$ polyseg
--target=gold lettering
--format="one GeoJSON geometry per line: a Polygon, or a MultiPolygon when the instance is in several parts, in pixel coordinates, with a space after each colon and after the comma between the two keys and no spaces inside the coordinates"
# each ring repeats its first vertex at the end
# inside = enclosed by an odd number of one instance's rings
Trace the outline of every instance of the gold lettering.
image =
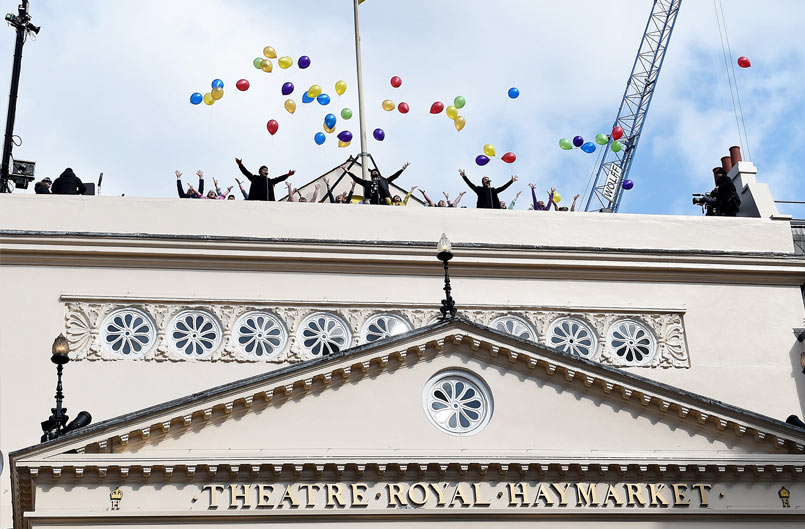
{"type": "Polygon", "coordinates": [[[402,486],[398,484],[387,484],[388,494],[388,505],[390,506],[395,505],[407,505],[407,503],[402,492],[402,486]]]}
{"type": "Polygon", "coordinates": [[[608,487],[607,492],[603,501],[604,506],[610,499],[613,499],[613,506],[623,506],[624,504],[623,500],[618,494],[613,484],[609,484],[608,487]]]}
{"type": "Polygon", "coordinates": [[[512,483],[508,483],[509,495],[509,506],[519,506],[525,505],[529,504],[528,489],[526,483],[521,482],[516,484],[512,483]],[[518,505],[516,499],[519,498],[520,500],[518,505]],[[517,487],[517,490],[514,489],[517,487]]]}
{"type": "Polygon", "coordinates": [[[368,489],[368,485],[361,483],[355,483],[351,484],[352,502],[352,507],[363,507],[368,506],[368,502],[366,502],[363,495],[368,489]]]}
{"type": "Polygon", "coordinates": [[[243,501],[243,508],[248,508],[251,506],[249,496],[250,487],[248,485],[244,485],[230,484],[230,508],[239,508],[239,500],[242,499],[243,501]],[[242,489],[243,493],[238,493],[236,489],[240,486],[242,489]]]}
{"type": "Polygon", "coordinates": [[[674,506],[681,505],[686,506],[690,504],[689,500],[686,500],[684,493],[688,489],[687,485],[683,484],[672,484],[673,489],[674,493],[674,506]]]}
{"type": "Polygon", "coordinates": [[[577,506],[596,506],[599,504],[597,496],[596,484],[575,483],[576,490],[577,506]],[[585,484],[587,488],[585,489],[585,484]]]}
{"type": "Polygon", "coordinates": [[[407,493],[407,497],[409,502],[414,505],[421,506],[425,505],[429,501],[430,497],[430,491],[424,483],[418,482],[410,486],[407,493]],[[412,493],[415,490],[420,490],[422,498],[417,500],[412,493]]]}
{"type": "Polygon", "coordinates": [[[269,500],[269,495],[274,491],[274,486],[270,485],[258,484],[257,494],[258,500],[257,507],[271,507],[269,500]]]}
{"type": "Polygon", "coordinates": [[[437,506],[443,506],[446,504],[446,500],[445,496],[446,490],[448,484],[441,485],[437,483],[430,483],[431,487],[438,496],[437,506]]]}
{"type": "Polygon", "coordinates": [[[287,485],[285,489],[284,493],[279,502],[279,506],[286,500],[290,501],[290,507],[298,507],[299,503],[294,493],[291,485],[287,485]]]}
{"type": "Polygon", "coordinates": [[[566,494],[570,487],[570,484],[565,484],[564,488],[557,484],[552,484],[553,487],[560,496],[559,506],[567,506],[567,501],[566,494]]]}
{"type": "Polygon", "coordinates": [[[485,507],[491,505],[491,501],[482,501],[481,498],[480,483],[473,483],[474,499],[474,507],[485,507]]]}
{"type": "Polygon", "coordinates": [[[306,494],[306,507],[314,507],[315,501],[312,496],[312,493],[317,491],[321,489],[321,486],[317,484],[299,484],[298,486],[300,490],[304,490],[306,494]]]}
{"type": "Polygon", "coordinates": [[[209,509],[213,509],[218,507],[217,502],[217,492],[219,488],[222,493],[225,487],[223,485],[215,484],[209,484],[202,487],[202,492],[209,487],[210,491],[210,498],[209,509]]]}
{"type": "Polygon", "coordinates": [[[664,497],[659,493],[665,488],[665,484],[659,483],[661,484],[651,484],[649,485],[651,501],[650,505],[668,506],[670,502],[664,497]]]}
{"type": "Polygon", "coordinates": [[[343,489],[343,484],[326,484],[327,494],[327,501],[326,506],[329,507],[334,506],[339,507],[343,507],[347,506],[342,497],[343,489]]]}
{"type": "Polygon", "coordinates": [[[700,498],[700,506],[703,507],[709,506],[708,505],[707,491],[712,488],[712,484],[707,484],[700,483],[691,485],[693,488],[697,488],[699,490],[700,498]]]}
{"type": "Polygon", "coordinates": [[[648,505],[647,504],[642,495],[642,489],[646,485],[642,484],[626,483],[627,501],[627,505],[637,505],[638,503],[642,506],[648,505]]]}
{"type": "Polygon", "coordinates": [[[455,504],[456,498],[461,502],[462,506],[472,506],[472,502],[470,498],[468,493],[462,489],[462,483],[458,483],[450,503],[451,508],[455,504]]]}
{"type": "Polygon", "coordinates": [[[537,494],[535,500],[534,505],[537,506],[541,498],[545,502],[545,506],[549,507],[555,505],[552,497],[549,493],[549,489],[546,489],[543,483],[538,484],[537,494]]]}

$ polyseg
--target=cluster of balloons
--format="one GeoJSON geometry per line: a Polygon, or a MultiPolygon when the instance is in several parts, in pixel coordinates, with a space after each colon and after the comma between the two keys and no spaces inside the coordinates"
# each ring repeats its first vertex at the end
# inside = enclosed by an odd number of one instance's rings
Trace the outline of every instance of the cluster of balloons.
{"type": "MultiPolygon", "coordinates": [[[[484,154],[480,155],[476,157],[475,161],[478,166],[484,166],[489,163],[491,158],[496,156],[496,150],[494,146],[490,144],[486,144],[483,148],[484,154]]],[[[506,152],[501,158],[502,161],[510,164],[516,161],[516,157],[515,153],[511,152],[506,152]]]]}
{"type": "Polygon", "coordinates": [[[462,96],[456,96],[454,99],[453,104],[446,107],[440,100],[433,103],[430,109],[430,114],[438,114],[445,110],[447,117],[454,121],[454,125],[457,131],[461,131],[466,125],[466,118],[458,114],[458,110],[463,108],[466,104],[466,99],[462,96]]]}
{"type": "Polygon", "coordinates": [[[623,136],[624,132],[621,126],[615,126],[610,136],[602,133],[596,135],[595,139],[595,143],[591,142],[586,142],[582,136],[576,136],[571,140],[567,138],[563,138],[559,140],[559,145],[562,150],[572,150],[574,147],[579,148],[586,153],[593,153],[597,150],[597,145],[602,146],[609,144],[612,151],[617,153],[623,149],[623,144],[619,141],[623,136]]]}
{"type": "MultiPolygon", "coordinates": [[[[215,101],[219,100],[223,97],[224,93],[223,89],[224,85],[223,81],[219,79],[214,79],[211,84],[211,91],[202,95],[199,91],[194,93],[190,96],[190,103],[194,105],[199,105],[202,101],[207,105],[213,105],[215,101]]],[[[242,80],[245,81],[248,89],[248,81],[242,80]]],[[[240,86],[240,81],[238,83],[240,86]]]]}

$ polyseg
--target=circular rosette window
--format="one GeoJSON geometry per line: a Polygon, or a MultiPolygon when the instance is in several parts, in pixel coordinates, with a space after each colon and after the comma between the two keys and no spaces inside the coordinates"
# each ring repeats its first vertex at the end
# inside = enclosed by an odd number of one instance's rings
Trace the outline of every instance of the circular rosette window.
{"type": "Polygon", "coordinates": [[[364,325],[361,334],[361,341],[364,343],[369,343],[410,331],[411,327],[402,317],[392,314],[379,314],[368,319],[364,325]]]}
{"type": "Polygon", "coordinates": [[[310,315],[303,320],[297,332],[297,338],[305,352],[313,356],[322,356],[334,354],[349,347],[351,340],[351,334],[347,325],[342,319],[332,314],[323,312],[310,315]]]}
{"type": "Polygon", "coordinates": [[[233,335],[238,349],[245,355],[255,359],[265,360],[275,357],[284,349],[288,341],[288,334],[281,320],[271,313],[259,311],[246,313],[238,319],[235,325],[233,335]]]}
{"type": "Polygon", "coordinates": [[[584,321],[577,318],[566,317],[560,318],[552,322],[548,329],[546,341],[548,346],[553,347],[561,351],[574,355],[589,359],[593,358],[597,350],[598,343],[598,339],[591,326],[584,321]]]}
{"type": "Polygon", "coordinates": [[[492,412],[492,403],[491,394],[486,385],[478,378],[464,371],[450,371],[440,373],[431,379],[426,385],[423,395],[423,402],[424,410],[431,423],[444,432],[454,435],[471,435],[477,433],[489,422],[492,412]]]}
{"type": "Polygon", "coordinates": [[[537,335],[532,326],[524,319],[520,317],[512,315],[506,315],[497,318],[492,321],[489,326],[494,329],[507,334],[526,340],[533,341],[537,341],[537,335]]]}
{"type": "Polygon", "coordinates": [[[105,318],[101,326],[100,338],[103,346],[106,350],[114,354],[129,358],[138,358],[145,354],[153,347],[156,337],[155,325],[149,316],[140,310],[129,308],[114,311],[105,318]]]}
{"type": "Polygon", "coordinates": [[[645,365],[651,361],[657,350],[656,340],[652,332],[641,322],[634,320],[620,320],[613,323],[609,329],[607,336],[607,345],[613,356],[625,364],[638,366],[645,365]]]}
{"type": "Polygon", "coordinates": [[[174,351],[191,358],[205,358],[210,356],[220,345],[222,338],[222,333],[220,325],[217,320],[209,313],[202,311],[189,310],[181,312],[172,319],[169,325],[167,334],[170,344],[174,351]]]}

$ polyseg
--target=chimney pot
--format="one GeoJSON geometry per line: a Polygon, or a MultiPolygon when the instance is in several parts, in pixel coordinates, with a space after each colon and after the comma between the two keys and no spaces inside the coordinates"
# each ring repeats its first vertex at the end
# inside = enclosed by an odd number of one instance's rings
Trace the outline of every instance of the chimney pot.
{"type": "Polygon", "coordinates": [[[742,161],[741,148],[738,146],[733,146],[729,148],[731,163],[734,167],[738,162],[742,161]]]}
{"type": "Polygon", "coordinates": [[[726,173],[730,172],[732,168],[732,165],[731,156],[725,156],[721,158],[722,167],[726,173]]]}

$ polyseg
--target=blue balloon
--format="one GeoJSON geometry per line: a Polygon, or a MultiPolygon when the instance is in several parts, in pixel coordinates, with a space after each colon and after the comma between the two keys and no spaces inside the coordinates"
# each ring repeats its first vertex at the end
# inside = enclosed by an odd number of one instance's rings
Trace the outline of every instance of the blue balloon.
{"type": "Polygon", "coordinates": [[[314,139],[315,143],[318,145],[322,145],[326,140],[326,136],[323,132],[319,132],[315,134],[314,139]]]}
{"type": "Polygon", "coordinates": [[[331,114],[327,114],[324,119],[324,123],[327,127],[328,129],[332,129],[335,125],[337,121],[337,119],[335,115],[331,114]]]}
{"type": "Polygon", "coordinates": [[[513,99],[516,99],[520,94],[520,90],[515,87],[513,87],[508,90],[508,96],[513,99]]]}
{"type": "Polygon", "coordinates": [[[318,103],[323,106],[329,105],[330,101],[330,96],[324,93],[321,93],[317,98],[318,103]]]}
{"type": "Polygon", "coordinates": [[[576,147],[580,147],[584,144],[584,140],[583,137],[579,136],[577,136],[573,138],[573,145],[576,147]]]}
{"type": "Polygon", "coordinates": [[[202,94],[198,92],[195,92],[197,93],[193,93],[190,97],[190,100],[191,104],[196,105],[200,104],[202,102],[203,98],[202,94]]]}
{"type": "Polygon", "coordinates": [[[581,150],[585,152],[586,153],[591,153],[595,152],[596,148],[595,144],[591,142],[586,142],[581,146],[581,150]]]}
{"type": "Polygon", "coordinates": [[[343,131],[338,135],[338,139],[343,142],[347,143],[351,141],[353,137],[352,133],[349,131],[343,131]]]}
{"type": "Polygon", "coordinates": [[[309,103],[313,101],[314,99],[309,96],[307,91],[303,94],[302,98],[302,102],[305,103],[309,103]]]}
{"type": "Polygon", "coordinates": [[[223,81],[219,79],[214,79],[211,84],[212,88],[222,88],[225,86],[224,85],[223,81]]]}
{"type": "Polygon", "coordinates": [[[310,66],[311,62],[310,58],[307,56],[301,56],[298,60],[298,67],[301,69],[305,69],[310,66]]]}
{"type": "Polygon", "coordinates": [[[383,130],[379,128],[376,128],[373,132],[373,137],[378,141],[383,141],[385,137],[385,134],[383,130]]]}
{"type": "Polygon", "coordinates": [[[287,82],[282,85],[281,92],[283,96],[286,96],[291,94],[294,90],[294,86],[291,82],[287,82]]]}
{"type": "Polygon", "coordinates": [[[476,157],[475,161],[477,165],[482,166],[488,164],[490,160],[487,156],[483,155],[480,155],[476,157]]]}

